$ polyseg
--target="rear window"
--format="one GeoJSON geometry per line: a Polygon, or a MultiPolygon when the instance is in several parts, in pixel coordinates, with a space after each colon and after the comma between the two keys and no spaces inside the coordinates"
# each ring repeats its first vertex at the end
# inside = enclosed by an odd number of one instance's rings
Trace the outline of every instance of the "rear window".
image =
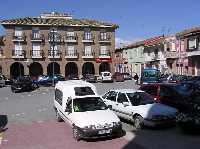
{"type": "Polygon", "coordinates": [[[110,73],[104,73],[103,76],[110,76],[110,73]]]}
{"type": "Polygon", "coordinates": [[[94,91],[90,88],[92,87],[76,87],[74,89],[75,91],[75,95],[78,96],[92,95],[95,95],[94,91]]]}

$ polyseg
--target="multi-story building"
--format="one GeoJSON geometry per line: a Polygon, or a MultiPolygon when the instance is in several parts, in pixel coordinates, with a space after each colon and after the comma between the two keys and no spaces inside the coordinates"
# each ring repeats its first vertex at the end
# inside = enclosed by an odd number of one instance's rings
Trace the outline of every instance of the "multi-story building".
{"type": "Polygon", "coordinates": [[[8,20],[4,20],[0,22],[5,29],[6,36],[5,37],[5,45],[3,49],[3,54],[4,58],[0,60],[0,65],[4,74],[8,76],[12,76],[27,75],[36,76],[44,74],[50,75],[55,74],[61,74],[67,76],[73,74],[82,75],[86,73],[98,74],[102,71],[106,71],[107,70],[113,72],[114,68],[112,64],[112,60],[114,55],[115,45],[115,30],[119,27],[115,24],[107,23],[94,20],[82,19],[73,19],[71,15],[67,14],[54,13],[44,13],[37,17],[30,17],[8,20]]]}
{"type": "MultiPolygon", "coordinates": [[[[4,36],[0,36],[0,62],[2,58],[3,59],[4,58],[3,53],[4,44],[5,40],[4,36]]],[[[2,66],[0,64],[0,74],[2,74],[2,66]]]]}
{"type": "Polygon", "coordinates": [[[183,42],[182,44],[184,47],[182,51],[185,53],[183,58],[182,59],[182,72],[185,72],[185,74],[192,75],[200,75],[200,27],[197,27],[193,28],[187,29],[181,32],[176,34],[177,37],[183,42]]]}
{"type": "Polygon", "coordinates": [[[131,72],[132,76],[134,76],[136,72],[139,76],[139,77],[141,76],[141,72],[144,68],[144,53],[143,55],[144,47],[144,41],[140,41],[136,42],[128,46],[127,45],[128,51],[128,62],[131,66],[131,72]]]}
{"type": "Polygon", "coordinates": [[[169,73],[178,74],[187,74],[188,72],[188,65],[187,58],[185,50],[184,40],[179,38],[178,36],[174,35],[170,35],[165,37],[164,46],[165,56],[168,70],[167,68],[167,72],[169,73]]]}
{"type": "Polygon", "coordinates": [[[155,37],[145,40],[144,43],[144,56],[145,66],[143,67],[148,68],[155,68],[159,69],[162,73],[165,73],[166,69],[167,69],[166,60],[164,56],[164,41],[165,37],[163,36],[157,36],[159,37],[155,37]]]}
{"type": "Polygon", "coordinates": [[[127,48],[125,45],[124,47],[118,48],[115,50],[115,57],[114,62],[115,72],[128,73],[130,73],[130,69],[128,61],[128,53],[127,48]]]}

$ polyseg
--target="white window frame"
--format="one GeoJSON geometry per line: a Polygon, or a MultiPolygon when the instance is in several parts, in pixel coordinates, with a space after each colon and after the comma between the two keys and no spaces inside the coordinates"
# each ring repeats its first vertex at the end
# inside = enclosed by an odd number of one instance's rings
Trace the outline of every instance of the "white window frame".
{"type": "Polygon", "coordinates": [[[67,51],[68,55],[74,55],[75,53],[75,47],[73,46],[67,46],[67,51]]]}
{"type": "Polygon", "coordinates": [[[15,50],[14,48],[15,54],[17,56],[22,56],[23,52],[23,48],[21,44],[15,44],[14,46],[15,50]]]}
{"type": "Polygon", "coordinates": [[[15,29],[14,36],[18,37],[22,37],[23,33],[22,28],[20,27],[15,27],[15,29]]]}
{"type": "Polygon", "coordinates": [[[108,47],[106,46],[100,46],[100,54],[103,55],[107,55],[108,53],[108,47]]]}
{"type": "Polygon", "coordinates": [[[32,43],[32,55],[35,56],[40,56],[40,53],[41,47],[40,43],[32,43]]]}
{"type": "Polygon", "coordinates": [[[92,47],[90,46],[85,46],[85,50],[84,53],[87,57],[87,55],[92,55],[92,47]]]}

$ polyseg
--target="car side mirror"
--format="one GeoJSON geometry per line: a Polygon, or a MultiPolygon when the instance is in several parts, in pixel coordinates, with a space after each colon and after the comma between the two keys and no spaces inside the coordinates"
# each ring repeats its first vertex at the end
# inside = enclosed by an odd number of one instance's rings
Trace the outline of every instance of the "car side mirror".
{"type": "Polygon", "coordinates": [[[129,106],[129,102],[123,102],[122,104],[125,106],[129,106]]]}
{"type": "Polygon", "coordinates": [[[108,105],[107,107],[111,110],[112,110],[112,105],[108,105]]]}

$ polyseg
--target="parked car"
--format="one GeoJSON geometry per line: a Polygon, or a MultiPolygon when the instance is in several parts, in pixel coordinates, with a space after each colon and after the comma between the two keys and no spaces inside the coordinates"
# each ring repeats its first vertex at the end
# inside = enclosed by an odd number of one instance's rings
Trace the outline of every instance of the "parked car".
{"type": "Polygon", "coordinates": [[[67,80],[79,80],[79,78],[77,74],[71,74],[67,76],[67,80]]]}
{"type": "Polygon", "coordinates": [[[106,71],[105,72],[101,72],[100,74],[101,80],[101,82],[113,82],[112,74],[110,72],[106,71]]]}
{"type": "Polygon", "coordinates": [[[55,74],[54,76],[49,76],[50,83],[51,81],[53,84],[53,79],[55,84],[56,83],[59,81],[65,81],[65,77],[59,74],[55,74]]]}
{"type": "Polygon", "coordinates": [[[4,87],[5,85],[5,79],[3,75],[0,75],[0,87],[4,87]]]}
{"type": "Polygon", "coordinates": [[[187,105],[188,100],[191,98],[191,94],[193,90],[190,85],[186,84],[165,83],[164,83],[151,83],[153,84],[148,84],[142,85],[139,89],[144,91],[148,93],[153,97],[155,101],[171,106],[176,108],[181,111],[184,111],[187,105]]]}
{"type": "Polygon", "coordinates": [[[175,118],[177,113],[177,109],[158,103],[154,102],[153,98],[149,94],[145,92],[140,90],[126,89],[119,89],[117,90],[111,90],[106,93],[102,96],[103,100],[108,106],[112,106],[112,110],[121,118],[132,121],[133,122],[136,129],[140,129],[142,126],[146,126],[155,127],[161,125],[173,124],[175,122],[175,118]]]}
{"type": "Polygon", "coordinates": [[[11,85],[13,81],[11,81],[13,80],[8,78],[4,75],[1,75],[5,81],[5,85],[11,85]]]}
{"type": "Polygon", "coordinates": [[[86,74],[83,76],[83,80],[84,80],[91,83],[96,83],[97,81],[94,75],[92,74],[86,74]]]}
{"type": "Polygon", "coordinates": [[[73,132],[73,136],[75,140],[79,140],[85,138],[96,138],[117,135],[122,132],[122,127],[121,123],[119,119],[106,105],[102,100],[98,94],[97,95],[96,87],[90,83],[80,80],[71,80],[69,81],[62,81],[57,83],[55,87],[55,91],[54,106],[56,113],[57,121],[64,121],[69,123],[72,128],[73,132]]]}
{"type": "Polygon", "coordinates": [[[177,123],[180,128],[186,132],[191,132],[200,133],[200,90],[197,90],[193,92],[192,93],[190,100],[188,101],[186,109],[177,116],[177,123]]]}
{"type": "Polygon", "coordinates": [[[119,72],[115,72],[112,77],[113,81],[119,82],[123,82],[125,79],[124,80],[124,75],[123,74],[119,72]]]}
{"type": "Polygon", "coordinates": [[[127,73],[123,73],[125,81],[126,80],[132,80],[132,78],[131,74],[127,73]]]}
{"type": "Polygon", "coordinates": [[[14,80],[11,86],[11,91],[15,93],[17,92],[26,91],[30,91],[38,87],[37,86],[35,83],[32,82],[32,81],[30,77],[31,76],[21,76],[14,80]]]}
{"type": "Polygon", "coordinates": [[[49,79],[49,76],[45,75],[39,75],[41,76],[37,76],[39,77],[35,80],[32,81],[37,84],[39,86],[50,86],[52,84],[52,80],[49,79]]]}

